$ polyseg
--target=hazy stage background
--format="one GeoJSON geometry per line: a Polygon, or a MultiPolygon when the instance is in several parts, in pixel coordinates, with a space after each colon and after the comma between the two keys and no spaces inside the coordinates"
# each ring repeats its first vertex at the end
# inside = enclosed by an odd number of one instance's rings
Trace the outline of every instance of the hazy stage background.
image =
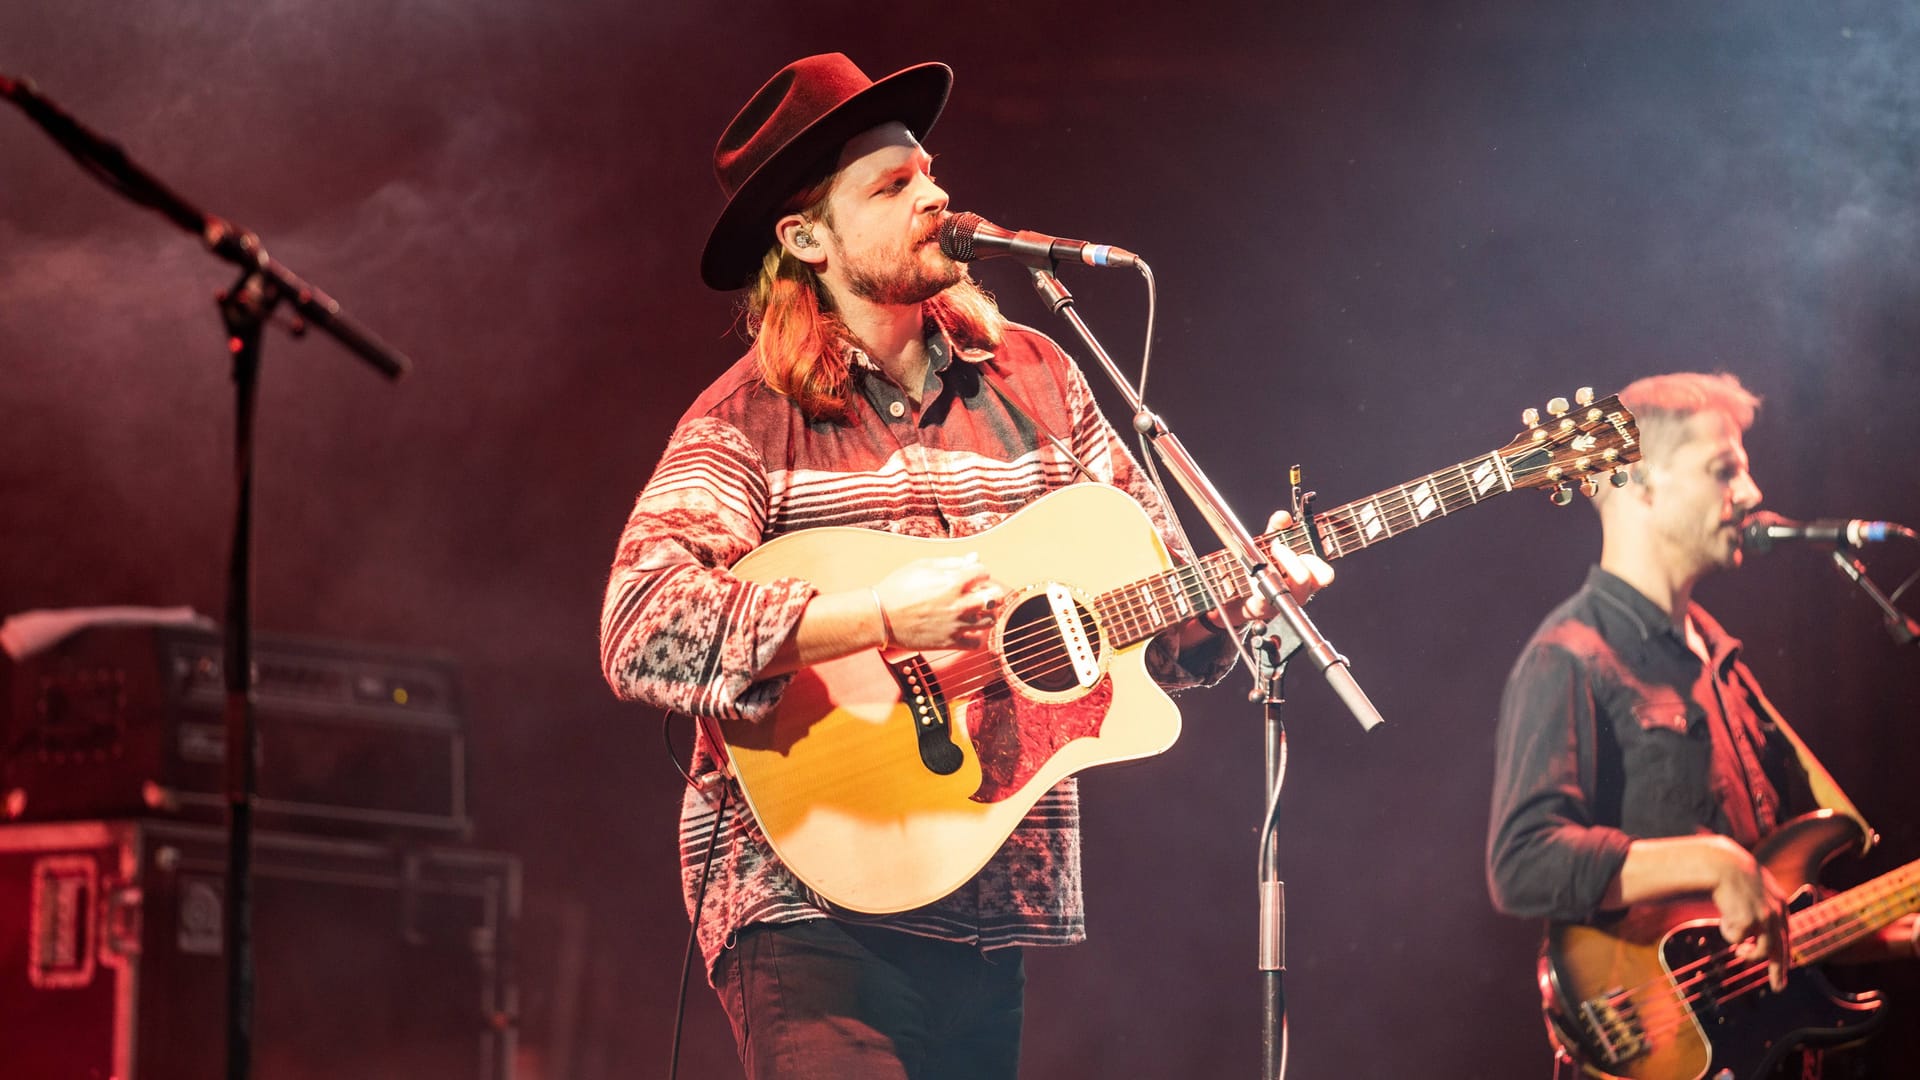
{"type": "MultiPolygon", "coordinates": [[[[1770,506],[1789,515],[1920,519],[1913,413],[1920,386],[1920,10],[1901,3],[950,5],[461,0],[379,3],[25,1],[0,8],[0,71],[24,76],[199,204],[260,232],[270,250],[419,362],[412,378],[388,386],[326,339],[269,334],[260,417],[257,622],[261,629],[454,651],[468,672],[481,843],[521,853],[529,869],[524,981],[529,1072],[591,1080],[662,1070],[685,928],[673,866],[678,785],[653,711],[613,702],[595,667],[599,596],[619,526],[682,408],[743,349],[731,300],[698,284],[696,258],[720,200],[708,163],[716,134],[764,77],[798,55],[839,48],[876,76],[928,58],[955,66],[956,92],[928,142],[954,204],[1003,224],[1121,244],[1149,258],[1162,286],[1150,397],[1249,522],[1283,500],[1292,462],[1331,507],[1497,447],[1548,397],[1670,369],[1730,369],[1768,399],[1749,446],[1770,506]]],[[[1598,554],[1593,514],[1525,492],[1347,559],[1313,613],[1390,722],[1364,737],[1304,664],[1290,678],[1293,759],[1283,818],[1295,1076],[1544,1077],[1532,976],[1536,928],[1491,913],[1480,873],[1494,709],[1515,650],[1598,554]]],[[[231,275],[185,235],[92,182],[15,110],[0,109],[0,611],[93,604],[189,604],[218,615],[228,526],[232,400],[212,295],[231,275]]],[[[1086,779],[1091,943],[1031,959],[1029,1076],[1252,1076],[1259,1056],[1253,915],[1261,724],[1241,676],[1185,699],[1187,735],[1163,758],[1086,779]]],[[[1887,839],[1846,881],[1920,857],[1920,651],[1895,649],[1866,601],[1814,552],[1784,551],[1702,588],[1763,679],[1887,839]]],[[[1137,364],[1145,298],[1135,275],[1067,270],[1082,312],[1127,367],[1137,364]]],[[[691,1000],[684,1077],[728,1076],[732,1050],[719,1009],[704,991],[691,1000]]],[[[1065,337],[1013,265],[977,267],[1012,315],[1065,337]]],[[[1886,1051],[1916,1052],[1920,972],[1870,972],[1901,999],[1886,1051]]],[[[1885,550],[1869,564],[1888,590],[1920,564],[1920,551],[1885,550]]]]}

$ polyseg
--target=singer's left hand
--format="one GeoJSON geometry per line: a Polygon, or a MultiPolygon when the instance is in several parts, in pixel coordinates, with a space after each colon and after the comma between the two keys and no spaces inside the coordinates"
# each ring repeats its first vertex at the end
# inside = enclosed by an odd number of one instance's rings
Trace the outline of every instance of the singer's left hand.
{"type": "MultiPolygon", "coordinates": [[[[1324,560],[1314,554],[1300,555],[1276,539],[1270,552],[1281,572],[1290,593],[1297,602],[1304,604],[1317,592],[1332,582],[1335,572],[1324,560]]],[[[1257,595],[1240,604],[1228,605],[1227,610],[1235,626],[1250,620],[1271,618],[1277,612],[1264,598],[1257,595]]],[[[1289,528],[1294,524],[1291,514],[1285,510],[1273,512],[1264,531],[1269,534],[1289,528]]]]}

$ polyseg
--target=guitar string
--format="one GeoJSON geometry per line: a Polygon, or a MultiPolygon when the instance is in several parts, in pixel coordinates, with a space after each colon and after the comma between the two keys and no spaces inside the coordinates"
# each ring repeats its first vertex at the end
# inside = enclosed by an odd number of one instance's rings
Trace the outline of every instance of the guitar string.
{"type": "MultiPolygon", "coordinates": [[[[1608,998],[1633,997],[1642,991],[1653,990],[1686,1006],[1706,998],[1711,991],[1689,992],[1708,983],[1709,973],[1704,969],[1716,965],[1725,966],[1733,951],[1730,947],[1717,950],[1675,970],[1674,975],[1686,974],[1688,978],[1675,980],[1671,988],[1660,987],[1657,981],[1650,981],[1608,998]]],[[[1791,937],[1796,952],[1825,954],[1851,944],[1873,930],[1857,918],[1838,917],[1827,919],[1791,937]]],[[[1736,967],[1729,967],[1729,977],[1721,982],[1728,988],[1718,996],[1718,1000],[1731,1000],[1766,984],[1768,975],[1765,961],[1747,961],[1736,967]]],[[[1900,892],[1920,889],[1920,883],[1903,886],[1885,883],[1874,891],[1881,894],[1859,901],[1858,908],[1863,913],[1885,905],[1900,892]]],[[[1657,1029],[1650,1026],[1646,1029],[1650,1035],[1667,1036],[1687,1026],[1685,1019],[1677,1015],[1668,1027],[1657,1029]]],[[[1792,961],[1796,967],[1809,961],[1792,961]]]]}
{"type": "MultiPolygon", "coordinates": [[[[1692,1005],[1711,996],[1718,1002],[1730,1001],[1768,985],[1768,973],[1765,961],[1745,961],[1738,966],[1726,966],[1726,960],[1734,954],[1731,947],[1717,950],[1674,970],[1671,985],[1662,985],[1663,980],[1649,980],[1629,989],[1601,996],[1611,1003],[1623,998],[1631,1001],[1638,1012],[1645,1004],[1637,999],[1655,997],[1671,1000],[1684,1008],[1660,1024],[1642,1023],[1642,1033],[1649,1041],[1674,1035],[1692,1024],[1692,1005]],[[1715,995],[1710,987],[1708,967],[1725,965],[1730,975],[1721,981],[1722,991],[1715,995]]],[[[1794,952],[1827,954],[1854,943],[1878,928],[1854,916],[1828,917],[1790,938],[1794,952]]],[[[1903,884],[1898,881],[1871,882],[1861,888],[1872,892],[1853,905],[1862,914],[1881,908],[1893,910],[1896,919],[1920,899],[1920,867],[1909,867],[1891,874],[1888,878],[1916,878],[1903,884]]],[[[1794,967],[1810,962],[1790,960],[1794,967]]],[[[1802,914],[1814,914],[1816,908],[1802,914]]]]}
{"type": "MultiPolygon", "coordinates": [[[[1200,607],[1190,599],[1198,594],[1202,569],[1190,564],[1166,571],[1134,586],[1113,590],[1095,598],[1096,620],[1105,608],[1111,622],[1123,624],[1134,642],[1148,636],[1140,631],[1169,625],[1200,607]],[[1151,595],[1152,604],[1141,601],[1142,589],[1151,595]]],[[[1012,635],[1002,637],[999,655],[1030,680],[1072,669],[1071,656],[1051,619],[1037,619],[1012,635]]],[[[945,695],[959,698],[1000,678],[999,659],[991,653],[956,664],[944,674],[959,677],[945,695]]],[[[1244,596],[1244,589],[1215,587],[1219,590],[1244,596]]],[[[1223,567],[1214,564],[1212,578],[1218,579],[1223,567]]],[[[1261,539],[1281,539],[1288,529],[1261,539]]]]}
{"type": "MultiPolygon", "coordinates": [[[[1822,924],[1793,939],[1795,952],[1824,955],[1852,944],[1874,932],[1869,920],[1843,916],[1825,920],[1822,924]]],[[[1710,989],[1676,995],[1678,1002],[1688,1006],[1712,996],[1716,1003],[1733,1000],[1764,987],[1769,982],[1765,961],[1749,961],[1730,969],[1729,977],[1723,981],[1724,990],[1716,994],[1710,989]]],[[[1894,910],[1893,919],[1906,912],[1897,909],[1911,905],[1920,897],[1920,881],[1901,886],[1886,882],[1876,891],[1882,894],[1858,902],[1861,914],[1883,906],[1894,910]],[[1897,900],[1901,893],[1910,894],[1903,900],[1897,900]]],[[[1675,985],[1675,989],[1690,990],[1708,983],[1708,974],[1698,968],[1731,955],[1732,949],[1722,949],[1680,969],[1694,971],[1695,977],[1675,985]]],[[[1670,1025],[1656,1032],[1650,1025],[1647,1029],[1650,1035],[1668,1036],[1687,1026],[1686,1020],[1676,1013],[1670,1025]]],[[[1812,961],[1796,960],[1791,963],[1796,967],[1812,961]]]]}
{"type": "MultiPolygon", "coordinates": [[[[1233,600],[1246,595],[1245,575],[1231,556],[1223,551],[1154,576],[1141,583],[1104,593],[1096,601],[1096,607],[1107,606],[1118,620],[1132,624],[1131,630],[1169,620],[1156,609],[1200,610],[1191,600],[1183,604],[1177,600],[1203,595],[1198,583],[1203,575],[1217,581],[1230,573],[1225,590],[1233,600]],[[1154,601],[1151,609],[1136,595],[1144,588],[1154,601]]],[[[1071,657],[1049,620],[1037,620],[1014,636],[1002,637],[1001,653],[1030,679],[1051,675],[1072,668],[1071,657]],[[1062,647],[1055,653],[1046,650],[1057,641],[1062,647]]],[[[982,688],[1000,677],[999,664],[992,655],[954,666],[947,674],[960,676],[947,695],[958,697],[982,688]]],[[[1398,495],[1407,507],[1380,512],[1389,536],[1424,523],[1413,510],[1412,492],[1405,487],[1377,493],[1353,507],[1398,495]]],[[[1336,547],[1350,551],[1362,527],[1352,521],[1349,506],[1316,516],[1335,536],[1336,547]],[[1341,530],[1351,528],[1356,535],[1343,543],[1337,538],[1341,530]]],[[[1432,483],[1444,504],[1474,487],[1462,464],[1440,472],[1461,474],[1457,479],[1441,480],[1436,473],[1411,484],[1432,483]]],[[[1306,525],[1299,524],[1261,536],[1261,543],[1282,542],[1297,553],[1311,552],[1306,525]]],[[[1368,546],[1375,541],[1360,540],[1359,546],[1368,546]]]]}
{"type": "MultiPolygon", "coordinates": [[[[1373,544],[1386,537],[1369,538],[1354,509],[1372,504],[1388,537],[1426,523],[1432,515],[1420,516],[1413,494],[1422,485],[1430,485],[1438,512],[1447,517],[1452,512],[1448,505],[1464,495],[1470,506],[1485,498],[1524,486],[1521,480],[1545,468],[1505,471],[1500,490],[1479,495],[1467,467],[1477,462],[1491,462],[1500,452],[1473,459],[1316,516],[1333,541],[1330,556],[1373,544]],[[1396,498],[1403,506],[1383,510],[1382,501],[1396,498]]],[[[1246,595],[1244,573],[1228,552],[1221,551],[1149,578],[1144,583],[1100,594],[1117,619],[1146,628],[1167,620],[1157,609],[1168,600],[1175,611],[1200,610],[1189,598],[1205,595],[1198,585],[1203,575],[1215,581],[1228,574],[1226,590],[1234,600],[1246,595]],[[1153,601],[1153,610],[1140,602],[1136,593],[1143,587],[1153,601]]],[[[1046,649],[1058,640],[1057,631],[1045,620],[1038,620],[1014,636],[1002,638],[1001,651],[1012,666],[1017,662],[1028,679],[1048,676],[1072,668],[1071,656],[1064,646],[1051,654],[1046,649]]],[[[947,673],[960,675],[948,696],[964,696],[1000,679],[998,660],[990,656],[962,663],[947,673]]],[[[1259,537],[1261,543],[1281,542],[1300,555],[1312,551],[1306,525],[1298,524],[1259,537]]]]}

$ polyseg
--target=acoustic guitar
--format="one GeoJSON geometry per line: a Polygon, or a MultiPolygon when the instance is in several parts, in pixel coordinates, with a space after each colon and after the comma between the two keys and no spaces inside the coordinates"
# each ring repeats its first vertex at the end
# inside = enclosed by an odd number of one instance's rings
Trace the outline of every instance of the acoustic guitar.
{"type": "MultiPolygon", "coordinates": [[[[1043,794],[1066,777],[1092,766],[1160,754],[1181,729],[1177,707],[1147,674],[1143,652],[1152,638],[1209,607],[1251,595],[1246,571],[1224,551],[1177,567],[1144,511],[1123,490],[1083,483],[1053,491],[982,534],[952,539],[916,539],[851,526],[809,529],[774,539],[742,558],[732,570],[751,582],[798,576],[829,592],[868,587],[898,567],[921,558],[974,553],[1008,591],[985,649],[933,652],[868,650],[797,672],[772,716],[756,722],[707,722],[774,851],[805,884],[834,905],[857,912],[895,912],[921,906],[951,893],[984,865],[1043,794]]],[[[1573,405],[1556,398],[1545,421],[1528,409],[1528,428],[1504,447],[1309,519],[1260,540],[1338,558],[1515,489],[1549,489],[1558,503],[1639,455],[1637,427],[1616,396],[1596,403],[1584,389],[1573,405]]]]}

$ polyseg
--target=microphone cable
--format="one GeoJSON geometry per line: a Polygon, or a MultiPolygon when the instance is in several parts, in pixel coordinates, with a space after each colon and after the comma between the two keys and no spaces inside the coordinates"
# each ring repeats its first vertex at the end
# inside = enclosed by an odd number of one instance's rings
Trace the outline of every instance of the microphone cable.
{"type": "MultiPolygon", "coordinates": [[[[677,1080],[688,988],[694,955],[698,952],[698,931],[719,834],[730,799],[730,785],[717,773],[720,792],[717,805],[709,797],[709,804],[714,806],[714,816],[702,862],[700,880],[697,888],[676,996],[666,1080],[677,1080]]],[[[706,795],[706,786],[681,765],[671,739],[671,720],[674,714],[669,711],[663,715],[662,732],[669,759],[689,787],[706,795]]],[[[699,729],[696,724],[696,744],[699,729]]]]}

